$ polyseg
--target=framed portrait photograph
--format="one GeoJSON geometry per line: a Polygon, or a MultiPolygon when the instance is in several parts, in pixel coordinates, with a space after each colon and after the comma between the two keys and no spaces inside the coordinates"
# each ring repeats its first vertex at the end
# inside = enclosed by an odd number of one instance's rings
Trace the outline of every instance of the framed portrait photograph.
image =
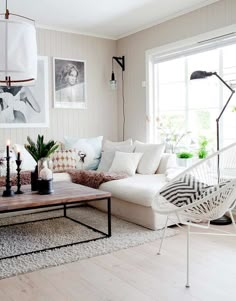
{"type": "Polygon", "coordinates": [[[49,113],[48,90],[48,57],[38,57],[37,75],[37,79],[34,85],[30,86],[14,86],[8,87],[4,86],[0,86],[0,128],[17,128],[40,127],[49,127],[49,113]]]}
{"type": "Polygon", "coordinates": [[[85,61],[68,59],[57,58],[53,58],[53,63],[54,85],[54,108],[76,108],[83,109],[87,108],[86,91],[86,66],[85,61]]]}

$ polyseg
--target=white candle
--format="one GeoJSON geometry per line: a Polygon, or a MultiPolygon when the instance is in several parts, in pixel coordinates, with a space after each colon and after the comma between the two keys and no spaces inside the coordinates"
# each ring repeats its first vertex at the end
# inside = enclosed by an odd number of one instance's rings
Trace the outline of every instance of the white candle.
{"type": "Polygon", "coordinates": [[[7,157],[9,157],[9,152],[10,140],[7,140],[6,147],[7,157]]]}

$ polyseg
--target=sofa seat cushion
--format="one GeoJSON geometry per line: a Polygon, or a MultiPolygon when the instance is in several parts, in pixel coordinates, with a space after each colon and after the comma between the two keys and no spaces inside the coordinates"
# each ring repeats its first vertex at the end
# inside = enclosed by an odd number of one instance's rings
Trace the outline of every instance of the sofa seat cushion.
{"type": "Polygon", "coordinates": [[[71,182],[71,176],[66,172],[63,172],[59,173],[53,173],[53,181],[57,182],[60,181],[71,182]]]}
{"type": "Polygon", "coordinates": [[[107,182],[100,185],[99,189],[106,191],[111,193],[113,197],[129,202],[133,203],[147,207],[151,207],[155,199],[157,193],[166,183],[166,178],[164,174],[145,175],[135,174],[134,176],[123,179],[107,182]]]}

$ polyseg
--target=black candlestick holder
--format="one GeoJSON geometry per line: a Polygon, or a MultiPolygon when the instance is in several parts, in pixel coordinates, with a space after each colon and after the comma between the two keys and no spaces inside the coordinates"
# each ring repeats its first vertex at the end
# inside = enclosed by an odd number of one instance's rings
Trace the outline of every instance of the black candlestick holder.
{"type": "Polygon", "coordinates": [[[14,192],[15,191],[11,190],[11,186],[10,169],[10,158],[12,158],[8,155],[7,154],[6,161],[7,165],[6,172],[6,185],[5,183],[6,190],[4,190],[2,196],[5,197],[10,197],[14,196],[14,192]]]}
{"type": "Polygon", "coordinates": [[[17,170],[17,191],[14,193],[18,194],[22,194],[25,192],[21,191],[20,187],[21,189],[21,181],[20,174],[21,168],[20,168],[22,161],[23,160],[18,160],[18,159],[15,161],[17,166],[16,172],[17,170]]]}

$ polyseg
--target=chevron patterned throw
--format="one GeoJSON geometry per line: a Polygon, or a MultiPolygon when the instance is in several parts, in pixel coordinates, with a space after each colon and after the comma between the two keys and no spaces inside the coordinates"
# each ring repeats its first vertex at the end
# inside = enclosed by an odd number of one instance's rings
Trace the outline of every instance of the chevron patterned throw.
{"type": "Polygon", "coordinates": [[[160,195],[170,202],[176,206],[180,207],[184,205],[187,205],[196,201],[202,194],[204,190],[208,187],[210,187],[208,185],[199,181],[193,176],[190,174],[186,174],[186,175],[163,188],[159,193],[160,195]]]}

